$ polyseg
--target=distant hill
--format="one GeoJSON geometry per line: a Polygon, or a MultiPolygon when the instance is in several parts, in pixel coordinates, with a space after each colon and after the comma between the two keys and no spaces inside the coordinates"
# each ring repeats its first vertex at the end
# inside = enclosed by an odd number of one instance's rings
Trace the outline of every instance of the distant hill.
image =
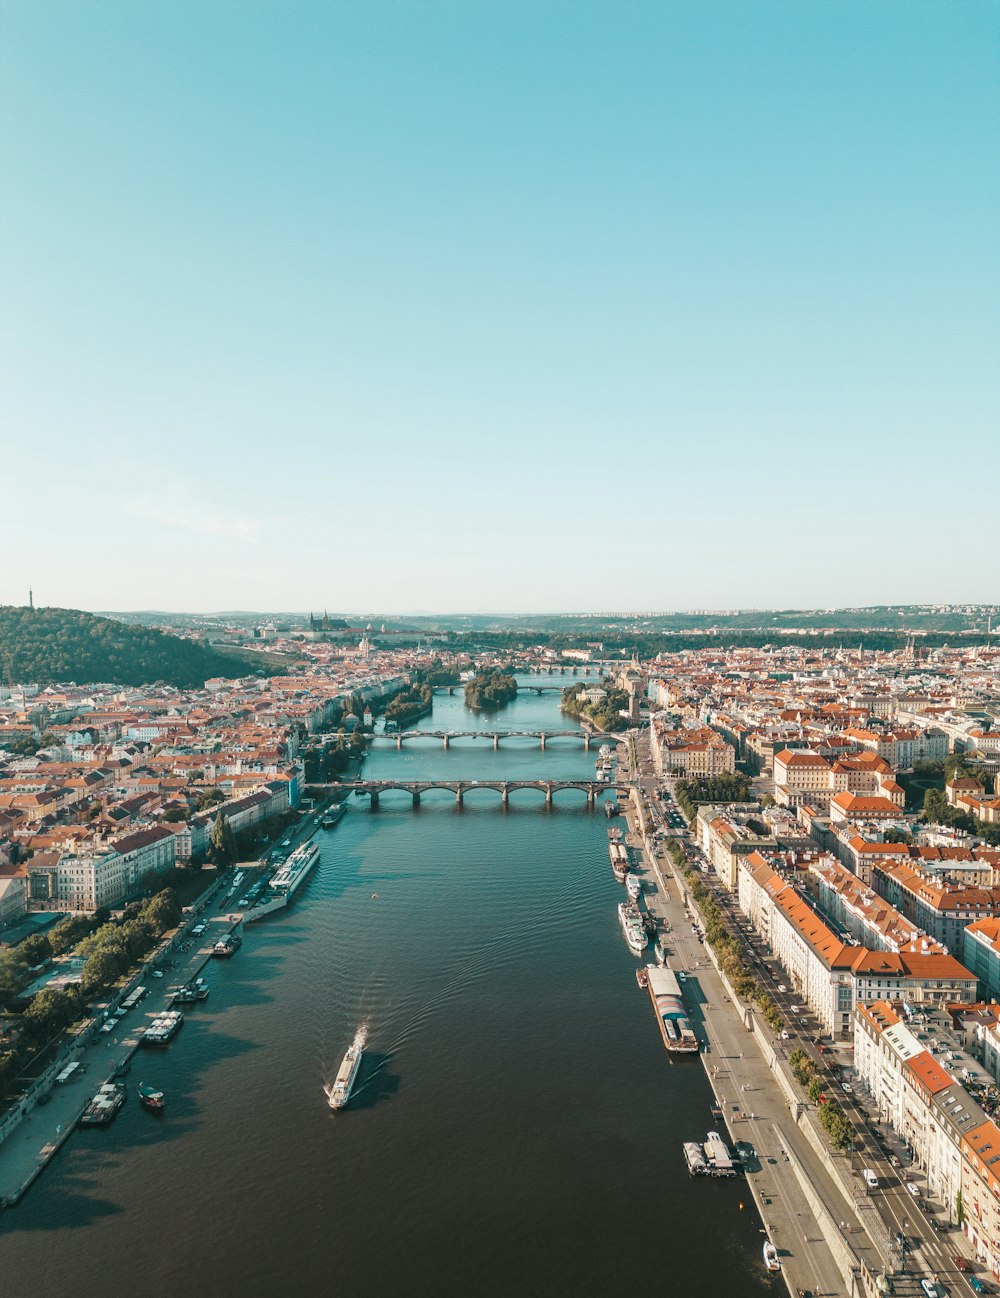
{"type": "Polygon", "coordinates": [[[201,644],[143,627],[127,626],[119,622],[71,609],[0,606],[0,679],[2,683],[106,682],[136,686],[160,681],[182,688],[196,688],[212,677],[237,677],[254,670],[247,658],[210,649],[201,644]]]}

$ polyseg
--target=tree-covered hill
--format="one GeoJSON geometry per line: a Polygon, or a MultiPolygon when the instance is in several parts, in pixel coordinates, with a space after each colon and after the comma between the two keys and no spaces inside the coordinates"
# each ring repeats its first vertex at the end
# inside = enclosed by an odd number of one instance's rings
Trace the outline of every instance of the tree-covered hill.
{"type": "Polygon", "coordinates": [[[152,629],[127,625],[78,610],[0,606],[0,683],[109,682],[124,685],[140,685],[161,681],[182,688],[195,688],[211,677],[245,675],[252,669],[245,658],[216,651],[194,641],[184,640],[152,629]]]}

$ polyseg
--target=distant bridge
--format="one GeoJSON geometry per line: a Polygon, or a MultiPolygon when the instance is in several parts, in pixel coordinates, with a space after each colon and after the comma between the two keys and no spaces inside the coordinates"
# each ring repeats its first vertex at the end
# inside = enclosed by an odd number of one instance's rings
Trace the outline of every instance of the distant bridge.
{"type": "Polygon", "coordinates": [[[502,806],[508,807],[511,793],[521,790],[534,790],[544,794],[544,805],[551,808],[555,792],[574,790],[585,793],[588,808],[593,808],[599,796],[607,792],[629,792],[633,785],[623,782],[579,780],[540,780],[456,781],[440,780],[418,781],[380,780],[359,780],[328,786],[329,788],[350,790],[369,797],[371,810],[378,810],[381,794],[397,790],[410,794],[414,809],[421,804],[421,795],[436,790],[446,790],[454,793],[457,806],[463,806],[467,794],[483,790],[493,791],[500,795],[502,806]]]}
{"type": "MultiPolygon", "coordinates": [[[[568,687],[560,684],[517,684],[518,693],[533,693],[539,695],[546,693],[561,693],[568,687]]],[[[448,685],[437,685],[433,687],[435,693],[452,695],[457,691],[463,691],[465,687],[464,683],[448,685]]]]}
{"type": "Polygon", "coordinates": [[[484,730],[446,731],[412,730],[386,733],[375,733],[364,735],[369,740],[382,739],[394,741],[397,749],[401,749],[404,741],[416,739],[433,739],[442,741],[443,748],[448,749],[453,740],[462,738],[485,739],[491,740],[494,751],[499,749],[501,740],[517,738],[537,739],[540,747],[544,751],[549,740],[559,738],[582,739],[584,750],[589,750],[594,742],[625,742],[625,735],[583,730],[526,730],[492,731],[484,730]]]}

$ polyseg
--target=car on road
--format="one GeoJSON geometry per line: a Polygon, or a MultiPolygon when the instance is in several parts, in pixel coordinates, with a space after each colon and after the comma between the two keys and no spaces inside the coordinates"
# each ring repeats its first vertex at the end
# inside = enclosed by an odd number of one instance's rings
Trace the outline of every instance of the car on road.
{"type": "Polygon", "coordinates": [[[975,1276],[967,1275],[966,1278],[970,1287],[975,1293],[987,1293],[992,1292],[975,1276]]]}
{"type": "Polygon", "coordinates": [[[864,1169],[862,1175],[867,1187],[870,1189],[878,1188],[879,1184],[876,1174],[870,1169],[864,1169]]]}
{"type": "Polygon", "coordinates": [[[784,1041],[790,1039],[790,1033],[786,1030],[781,1030],[781,1037],[784,1041]]]}
{"type": "Polygon", "coordinates": [[[788,993],[788,987],[783,983],[778,984],[778,990],[783,993],[788,993]]]}
{"type": "Polygon", "coordinates": [[[850,1084],[844,1082],[840,1082],[841,1088],[845,1094],[853,1095],[853,1089],[850,1084]]]}
{"type": "Polygon", "coordinates": [[[913,1198],[918,1199],[920,1196],[920,1191],[918,1186],[913,1182],[906,1182],[906,1190],[913,1198]]]}
{"type": "Polygon", "coordinates": [[[968,1272],[971,1268],[968,1259],[960,1255],[954,1255],[953,1260],[956,1267],[960,1272],[968,1272]]]}
{"type": "Polygon", "coordinates": [[[942,1292],[935,1283],[923,1277],[920,1282],[922,1291],[926,1296],[926,1298],[941,1298],[942,1292]]]}
{"type": "Polygon", "coordinates": [[[800,1005],[794,1004],[789,1007],[791,1012],[798,1014],[803,1012],[803,1007],[800,1005]]]}

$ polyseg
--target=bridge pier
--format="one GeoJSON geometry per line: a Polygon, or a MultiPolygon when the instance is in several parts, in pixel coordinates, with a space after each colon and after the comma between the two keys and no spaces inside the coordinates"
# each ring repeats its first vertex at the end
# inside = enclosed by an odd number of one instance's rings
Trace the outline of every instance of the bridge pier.
{"type": "Polygon", "coordinates": [[[450,741],[448,733],[445,733],[443,737],[443,749],[448,750],[450,746],[450,741]]]}
{"type": "Polygon", "coordinates": [[[545,752],[546,746],[546,735],[544,731],[540,733],[540,750],[545,752]]]}
{"type": "Polygon", "coordinates": [[[419,791],[415,790],[412,793],[412,805],[414,809],[418,808],[421,803],[421,796],[419,791]]]}
{"type": "Polygon", "coordinates": [[[494,733],[492,737],[493,747],[494,751],[498,751],[500,745],[500,741],[498,733],[494,733]]]}
{"type": "Polygon", "coordinates": [[[377,790],[370,790],[370,810],[374,812],[379,809],[379,794],[377,790]]]}
{"type": "Polygon", "coordinates": [[[553,803],[553,792],[551,784],[546,784],[546,788],[545,807],[551,809],[553,803]]]}
{"type": "Polygon", "coordinates": [[[402,737],[402,733],[397,734],[396,740],[396,744],[397,752],[401,750],[403,742],[402,737]]]}
{"type": "Polygon", "coordinates": [[[462,786],[459,786],[456,791],[456,804],[460,807],[464,806],[464,790],[462,786]]]}
{"type": "Polygon", "coordinates": [[[596,792],[594,786],[590,785],[588,789],[587,801],[588,809],[593,810],[595,806],[596,798],[596,792]]]}
{"type": "Polygon", "coordinates": [[[585,751],[589,751],[591,747],[591,738],[589,730],[588,732],[585,732],[584,741],[584,747],[585,751]]]}

